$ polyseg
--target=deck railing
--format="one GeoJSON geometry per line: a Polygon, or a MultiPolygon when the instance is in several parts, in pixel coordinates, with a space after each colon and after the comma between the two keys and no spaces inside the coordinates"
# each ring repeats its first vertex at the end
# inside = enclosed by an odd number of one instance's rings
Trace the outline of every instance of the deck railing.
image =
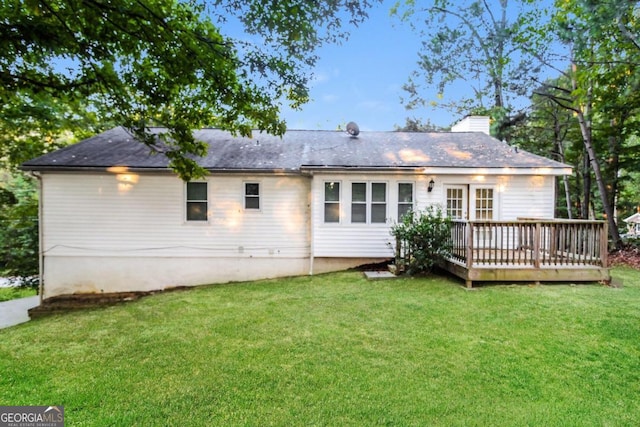
{"type": "Polygon", "coordinates": [[[602,267],[607,267],[607,224],[602,221],[572,220],[528,220],[506,221],[465,221],[453,220],[451,231],[451,251],[449,260],[467,268],[489,266],[509,267],[514,266],[536,268],[590,265],[602,267]]]}

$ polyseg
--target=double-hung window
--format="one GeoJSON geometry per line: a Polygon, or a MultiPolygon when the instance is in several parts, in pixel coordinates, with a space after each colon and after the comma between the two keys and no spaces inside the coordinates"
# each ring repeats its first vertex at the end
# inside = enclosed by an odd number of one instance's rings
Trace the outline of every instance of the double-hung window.
{"type": "Polygon", "coordinates": [[[352,183],[352,193],[351,216],[351,223],[367,223],[367,183],[352,183]]]}
{"type": "Polygon", "coordinates": [[[340,182],[324,182],[324,223],[340,223],[340,182]]]}
{"type": "Polygon", "coordinates": [[[397,218],[399,222],[406,214],[413,211],[413,183],[398,183],[398,214],[397,218]]]}
{"type": "Polygon", "coordinates": [[[208,217],[208,187],[206,182],[186,182],[186,221],[207,221],[208,217]]]}
{"type": "Polygon", "coordinates": [[[371,204],[371,217],[370,219],[371,223],[386,223],[387,212],[386,195],[386,183],[372,183],[371,186],[372,199],[371,204]]]}
{"type": "Polygon", "coordinates": [[[354,182],[351,188],[351,223],[386,223],[387,211],[387,204],[386,183],[362,183],[354,182]]]}
{"type": "Polygon", "coordinates": [[[244,205],[245,209],[260,210],[260,183],[245,183],[244,205]]]}

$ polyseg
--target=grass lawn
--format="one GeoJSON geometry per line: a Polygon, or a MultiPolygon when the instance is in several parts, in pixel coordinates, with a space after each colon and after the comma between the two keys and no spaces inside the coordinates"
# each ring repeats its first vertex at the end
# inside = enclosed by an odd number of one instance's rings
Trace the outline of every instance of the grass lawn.
{"type": "Polygon", "coordinates": [[[128,426],[280,425],[553,426],[640,426],[640,271],[617,267],[612,274],[624,280],[624,288],[616,289],[598,285],[486,286],[467,292],[458,281],[441,277],[368,281],[356,272],[206,287],[157,295],[127,304],[48,317],[0,331],[0,405],[64,405],[67,425],[128,426]]]}
{"type": "Polygon", "coordinates": [[[14,299],[32,296],[37,295],[36,289],[27,287],[0,287],[0,302],[6,301],[14,299]]]}

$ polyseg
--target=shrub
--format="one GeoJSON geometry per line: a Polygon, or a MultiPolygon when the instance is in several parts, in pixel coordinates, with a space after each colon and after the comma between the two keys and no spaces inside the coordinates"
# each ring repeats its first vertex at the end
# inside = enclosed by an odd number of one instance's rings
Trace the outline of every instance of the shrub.
{"type": "Polygon", "coordinates": [[[35,182],[21,173],[13,176],[9,176],[5,183],[6,187],[2,189],[0,200],[0,275],[10,277],[19,284],[33,287],[37,286],[37,279],[39,266],[38,251],[38,200],[35,182]]]}
{"type": "Polygon", "coordinates": [[[391,233],[396,239],[397,244],[402,245],[402,250],[396,256],[396,266],[409,275],[432,272],[434,267],[450,253],[451,247],[451,219],[444,214],[440,206],[429,206],[422,212],[410,212],[391,228],[391,233]]]}

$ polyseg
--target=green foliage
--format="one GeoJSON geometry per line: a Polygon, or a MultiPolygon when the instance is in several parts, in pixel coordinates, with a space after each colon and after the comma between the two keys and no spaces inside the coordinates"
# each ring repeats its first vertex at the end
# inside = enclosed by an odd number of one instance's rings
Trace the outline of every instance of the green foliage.
{"type": "Polygon", "coordinates": [[[152,149],[167,154],[174,169],[186,180],[205,173],[192,158],[204,154],[205,143],[194,140],[192,129],[215,127],[246,136],[255,128],[279,135],[285,131],[285,124],[278,116],[283,105],[298,107],[308,100],[308,80],[317,58],[313,51],[319,46],[346,36],[342,21],[357,24],[367,17],[366,10],[376,0],[312,2],[300,0],[277,2],[218,0],[203,2],[172,0],[138,0],[90,1],[58,0],[34,1],[8,0],[0,4],[0,132],[9,131],[8,145],[0,154],[14,165],[28,157],[51,148],[66,130],[78,135],[80,129],[99,130],[116,123],[129,128],[152,149]],[[168,129],[162,138],[166,144],[160,149],[148,131],[150,125],[164,126],[168,129]],[[16,117],[20,128],[12,128],[16,117]]]}
{"type": "Polygon", "coordinates": [[[422,212],[411,212],[403,217],[400,222],[392,226],[391,233],[396,239],[397,244],[402,246],[399,258],[395,261],[397,266],[411,275],[432,272],[433,268],[449,254],[451,249],[451,219],[445,215],[441,207],[437,206],[429,206],[422,212]]]}
{"type": "Polygon", "coordinates": [[[37,290],[32,287],[28,286],[19,286],[21,287],[14,286],[9,287],[0,288],[0,302],[6,301],[33,296],[37,294],[37,290]]]}
{"type": "Polygon", "coordinates": [[[616,204],[625,181],[621,180],[623,169],[638,170],[638,146],[634,141],[640,130],[640,68],[640,45],[637,38],[640,28],[635,3],[617,0],[594,1],[590,0],[566,0],[557,2],[551,21],[538,40],[562,42],[566,47],[567,55],[564,59],[571,66],[555,69],[562,74],[560,78],[545,82],[537,92],[570,113],[579,127],[583,151],[583,162],[576,170],[581,171],[582,188],[581,215],[607,219],[613,245],[619,246],[620,238],[615,221],[616,204]],[[592,193],[598,196],[591,198],[592,193]]]}
{"type": "Polygon", "coordinates": [[[504,129],[517,115],[513,100],[528,93],[534,76],[540,72],[539,56],[544,56],[547,47],[543,44],[534,46],[529,33],[530,29],[537,27],[543,19],[544,9],[529,0],[491,2],[471,0],[453,2],[449,0],[432,0],[421,2],[406,0],[397,3],[391,12],[410,25],[423,41],[419,55],[418,68],[403,87],[409,96],[404,102],[408,109],[421,108],[427,105],[438,106],[466,114],[479,108],[491,110],[495,123],[495,136],[502,140],[505,136],[504,129]],[[465,84],[467,89],[462,96],[448,104],[442,101],[448,87],[465,84]],[[439,96],[434,99],[427,99],[424,93],[435,93],[439,96]]]}
{"type": "Polygon", "coordinates": [[[449,130],[442,127],[435,125],[428,119],[425,122],[418,118],[406,118],[405,125],[401,127],[397,126],[395,130],[401,132],[436,132],[449,130]]]}
{"type": "Polygon", "coordinates": [[[0,275],[15,278],[24,285],[36,287],[39,268],[39,262],[38,253],[39,249],[38,232],[38,202],[36,185],[33,180],[21,174],[5,177],[6,183],[2,190],[4,194],[11,194],[13,198],[3,198],[3,203],[0,207],[0,275]]]}

